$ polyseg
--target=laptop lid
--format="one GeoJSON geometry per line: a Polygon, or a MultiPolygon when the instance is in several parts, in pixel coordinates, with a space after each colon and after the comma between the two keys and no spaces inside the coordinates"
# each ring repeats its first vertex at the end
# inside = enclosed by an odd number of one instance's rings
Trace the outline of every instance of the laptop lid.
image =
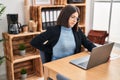
{"type": "Polygon", "coordinates": [[[90,54],[89,58],[88,56],[83,58],[83,57],[78,59],[72,60],[69,62],[75,65],[84,69],[88,69],[101,64],[107,62],[110,56],[110,54],[112,50],[114,43],[107,43],[109,44],[105,44],[101,46],[93,48],[91,53],[90,54]],[[85,62],[83,61],[86,60],[85,58],[88,58],[88,61],[85,61],[86,65],[86,66],[83,67],[83,65],[81,63],[85,62]]]}
{"type": "Polygon", "coordinates": [[[109,44],[105,44],[101,46],[93,48],[91,55],[90,53],[90,58],[88,64],[88,69],[92,67],[96,66],[103,63],[107,62],[110,57],[110,56],[114,43],[107,43],[109,44]]]}

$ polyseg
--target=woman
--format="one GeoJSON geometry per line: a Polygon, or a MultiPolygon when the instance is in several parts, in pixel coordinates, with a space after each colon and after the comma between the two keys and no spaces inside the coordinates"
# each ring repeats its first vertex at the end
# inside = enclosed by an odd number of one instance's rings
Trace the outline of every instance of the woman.
{"type": "Polygon", "coordinates": [[[44,62],[49,62],[49,61],[58,59],[71,55],[81,52],[81,45],[83,45],[86,49],[87,47],[88,51],[90,51],[96,46],[91,42],[89,41],[81,30],[78,26],[78,22],[80,19],[79,20],[80,13],[79,9],[77,7],[70,5],[68,5],[64,7],[61,12],[57,20],[57,25],[53,27],[49,28],[44,32],[37,36],[31,41],[31,45],[40,50],[41,51],[43,51],[45,56],[45,60],[47,60],[44,62]]]}

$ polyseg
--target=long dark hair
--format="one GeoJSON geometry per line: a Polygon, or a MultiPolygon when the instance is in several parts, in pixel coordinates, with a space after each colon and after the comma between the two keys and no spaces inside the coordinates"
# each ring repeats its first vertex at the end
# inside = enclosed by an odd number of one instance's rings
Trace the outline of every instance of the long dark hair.
{"type": "MultiPolygon", "coordinates": [[[[78,7],[70,5],[66,5],[62,10],[60,13],[60,14],[57,20],[57,25],[68,27],[69,26],[68,22],[69,18],[73,13],[78,12],[78,17],[80,17],[80,11],[78,7]]],[[[73,29],[77,31],[78,29],[78,22],[74,25],[73,29]]]]}

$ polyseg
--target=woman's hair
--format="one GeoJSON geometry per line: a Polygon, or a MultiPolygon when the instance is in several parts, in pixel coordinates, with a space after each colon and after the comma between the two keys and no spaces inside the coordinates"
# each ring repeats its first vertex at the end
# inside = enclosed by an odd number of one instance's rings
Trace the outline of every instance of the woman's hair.
{"type": "MultiPolygon", "coordinates": [[[[68,21],[70,17],[73,13],[78,12],[78,17],[80,17],[80,12],[79,8],[71,5],[66,5],[62,10],[57,20],[57,25],[59,25],[67,27],[69,26],[68,21]]],[[[78,22],[74,25],[73,29],[77,31],[78,27],[78,22]]]]}

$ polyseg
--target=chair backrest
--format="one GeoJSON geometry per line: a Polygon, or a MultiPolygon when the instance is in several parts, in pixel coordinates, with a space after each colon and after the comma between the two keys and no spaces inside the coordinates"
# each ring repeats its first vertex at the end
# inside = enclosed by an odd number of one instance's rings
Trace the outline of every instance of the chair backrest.
{"type": "Polygon", "coordinates": [[[105,42],[105,40],[108,35],[107,31],[97,30],[90,30],[90,32],[88,34],[88,39],[94,43],[101,44],[103,45],[105,42]]]}
{"type": "Polygon", "coordinates": [[[40,50],[40,54],[42,62],[43,63],[45,63],[46,62],[45,57],[45,53],[44,52],[40,50]]]}
{"type": "Polygon", "coordinates": [[[70,79],[58,73],[56,76],[57,80],[70,80],[70,79]]]}

